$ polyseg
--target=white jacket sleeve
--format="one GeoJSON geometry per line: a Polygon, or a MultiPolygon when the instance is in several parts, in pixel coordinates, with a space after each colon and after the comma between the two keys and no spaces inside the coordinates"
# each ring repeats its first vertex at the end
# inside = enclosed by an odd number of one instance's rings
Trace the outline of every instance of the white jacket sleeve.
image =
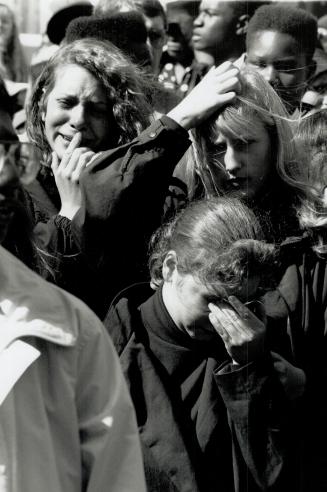
{"type": "Polygon", "coordinates": [[[86,316],[82,321],[79,346],[79,365],[77,369],[78,379],[76,387],[76,400],[80,430],[83,476],[83,490],[90,492],[146,492],[142,455],[134,408],[126,385],[117,354],[109,337],[101,323],[93,314],[87,311],[86,316]]]}

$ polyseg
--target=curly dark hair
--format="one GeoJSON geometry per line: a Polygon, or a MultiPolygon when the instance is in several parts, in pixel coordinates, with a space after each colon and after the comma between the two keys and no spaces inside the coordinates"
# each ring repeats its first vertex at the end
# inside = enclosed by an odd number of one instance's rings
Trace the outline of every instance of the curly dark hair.
{"type": "Polygon", "coordinates": [[[112,135],[108,136],[108,149],[126,143],[133,139],[150,124],[150,116],[152,112],[151,97],[153,93],[153,85],[150,79],[146,77],[145,73],[124,56],[118,48],[108,41],[102,41],[90,38],[75,41],[66,45],[61,46],[47,63],[41,74],[35,83],[27,109],[27,132],[30,139],[44,154],[45,161],[52,152],[46,137],[43,116],[46,109],[47,99],[55,84],[58,68],[67,65],[77,65],[89,71],[101,84],[106,93],[111,110],[108,115],[112,126],[116,126],[112,135]]]}
{"type": "Polygon", "coordinates": [[[158,230],[151,238],[149,266],[153,285],[158,286],[163,282],[162,267],[165,257],[170,250],[175,250],[177,257],[177,269],[182,274],[191,274],[195,276],[203,283],[212,287],[219,284],[231,289],[237,289],[251,277],[258,277],[260,281],[260,287],[264,289],[268,286],[273,287],[274,272],[278,271],[277,253],[274,245],[266,243],[260,225],[253,212],[238,199],[222,197],[196,201],[190,204],[171,221],[158,230]]]}
{"type": "Polygon", "coordinates": [[[257,32],[268,31],[272,31],[290,35],[296,42],[301,52],[306,54],[307,60],[312,59],[317,42],[318,31],[317,20],[312,14],[303,9],[287,5],[277,4],[272,4],[268,5],[264,5],[258,8],[249,22],[247,32],[246,39],[247,51],[253,37],[257,32]]]}

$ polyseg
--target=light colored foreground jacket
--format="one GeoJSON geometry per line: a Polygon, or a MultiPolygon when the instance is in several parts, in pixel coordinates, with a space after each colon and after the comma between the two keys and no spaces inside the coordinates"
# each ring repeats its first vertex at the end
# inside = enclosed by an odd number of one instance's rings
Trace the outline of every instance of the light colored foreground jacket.
{"type": "Polygon", "coordinates": [[[0,246],[0,492],[145,492],[143,466],[134,411],[113,346],[101,323],[87,307],[75,298],[43,280],[0,246]]]}

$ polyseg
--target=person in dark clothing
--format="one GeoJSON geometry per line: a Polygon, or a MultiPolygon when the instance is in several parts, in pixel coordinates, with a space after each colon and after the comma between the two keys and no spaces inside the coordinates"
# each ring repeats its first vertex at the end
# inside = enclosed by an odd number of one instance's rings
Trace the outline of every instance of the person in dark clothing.
{"type": "Polygon", "coordinates": [[[12,109],[11,100],[4,83],[0,77],[0,222],[2,225],[2,231],[1,244],[28,266],[39,273],[50,270],[47,265],[46,259],[37,248],[33,232],[33,219],[28,199],[24,191],[20,181],[24,174],[27,163],[33,152],[32,145],[19,142],[18,137],[13,127],[12,120],[12,109]]]}
{"type": "Polygon", "coordinates": [[[303,118],[296,135],[298,143],[302,144],[302,164],[306,170],[309,184],[314,191],[304,199],[298,210],[300,222],[304,235],[287,239],[280,247],[282,263],[285,273],[276,291],[265,295],[265,304],[267,315],[281,331],[283,323],[284,330],[292,348],[289,359],[294,364],[305,372],[307,381],[304,402],[305,411],[303,417],[302,432],[304,440],[302,463],[298,476],[299,488],[291,490],[324,492],[327,488],[326,468],[327,464],[326,442],[327,438],[326,413],[326,396],[324,392],[327,379],[326,337],[327,275],[327,239],[326,188],[327,184],[326,165],[326,140],[327,122],[326,111],[321,110],[303,118]]]}
{"type": "Polygon", "coordinates": [[[166,49],[163,53],[161,59],[161,70],[159,76],[159,81],[168,89],[176,91],[184,98],[189,89],[189,83],[191,75],[191,68],[194,57],[192,41],[193,22],[198,13],[199,0],[174,0],[167,3],[167,42],[166,49]]]}
{"type": "Polygon", "coordinates": [[[225,61],[235,61],[245,52],[245,37],[249,20],[253,15],[257,8],[265,2],[247,1],[242,1],[201,0],[199,7],[199,12],[194,21],[192,39],[192,43],[194,51],[194,61],[188,74],[188,91],[192,90],[194,86],[198,83],[208,70],[212,66],[218,65],[225,61]]]}
{"type": "Polygon", "coordinates": [[[114,294],[129,283],[144,278],[145,270],[144,265],[148,238],[160,224],[163,206],[173,169],[190,144],[187,130],[200,122],[219,106],[234,98],[238,87],[238,70],[227,64],[212,71],[197,91],[159,120],[153,121],[147,80],[136,67],[111,44],[87,38],[60,48],[45,69],[34,89],[28,114],[28,130],[30,138],[44,153],[43,171],[48,177],[45,183],[52,192],[45,195],[53,204],[49,215],[44,208],[44,187],[33,196],[35,207],[41,219],[36,228],[42,244],[48,251],[62,259],[60,267],[60,285],[84,300],[103,318],[114,294]],[[57,200],[51,200],[52,194],[57,200]]]}
{"type": "Polygon", "coordinates": [[[114,14],[100,17],[92,16],[85,16],[79,17],[71,21],[67,27],[64,40],[65,43],[70,43],[79,39],[94,38],[104,41],[109,41],[119,48],[127,57],[130,57],[133,62],[143,68],[151,66],[151,55],[147,43],[147,33],[145,24],[142,13],[135,11],[133,12],[119,12],[114,14]]]}
{"type": "Polygon", "coordinates": [[[260,296],[272,282],[276,259],[274,246],[264,242],[261,228],[253,213],[237,199],[217,198],[192,203],[173,220],[155,234],[149,261],[152,283],[158,290],[149,298],[147,285],[135,285],[121,293],[113,303],[104,322],[116,346],[136,410],[143,449],[147,483],[149,492],[162,490],[175,492],[250,491],[270,490],[284,492],[288,487],[296,447],[290,419],[296,420],[292,408],[304,390],[303,372],[292,366],[281,356],[270,352],[274,347],[268,342],[260,296]],[[296,380],[297,395],[289,393],[280,379],[281,374],[287,380],[296,380]]]}
{"type": "MultiPolygon", "coordinates": [[[[114,16],[118,14],[135,13],[141,14],[144,20],[146,31],[146,42],[150,51],[152,68],[153,74],[157,77],[163,48],[166,38],[166,32],[167,24],[165,8],[159,0],[99,0],[94,7],[94,17],[103,18],[114,16]]],[[[127,25],[124,29],[128,29],[127,25]]],[[[110,36],[110,32],[106,35],[110,36]]]]}

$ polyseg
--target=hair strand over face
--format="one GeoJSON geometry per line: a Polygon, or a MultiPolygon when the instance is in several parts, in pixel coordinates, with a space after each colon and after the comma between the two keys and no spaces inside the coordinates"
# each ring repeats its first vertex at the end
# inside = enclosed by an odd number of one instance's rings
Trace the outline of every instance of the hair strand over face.
{"type": "Polygon", "coordinates": [[[51,151],[45,135],[44,118],[48,96],[54,87],[58,70],[69,65],[77,65],[89,71],[101,85],[105,92],[111,112],[108,116],[115,136],[114,140],[108,140],[108,149],[131,141],[144,129],[149,125],[152,110],[151,103],[152,85],[143,72],[121,53],[119,49],[110,43],[93,39],[83,39],[61,46],[47,64],[35,84],[27,110],[27,130],[30,140],[45,154],[45,161],[49,156],[51,151]]]}

